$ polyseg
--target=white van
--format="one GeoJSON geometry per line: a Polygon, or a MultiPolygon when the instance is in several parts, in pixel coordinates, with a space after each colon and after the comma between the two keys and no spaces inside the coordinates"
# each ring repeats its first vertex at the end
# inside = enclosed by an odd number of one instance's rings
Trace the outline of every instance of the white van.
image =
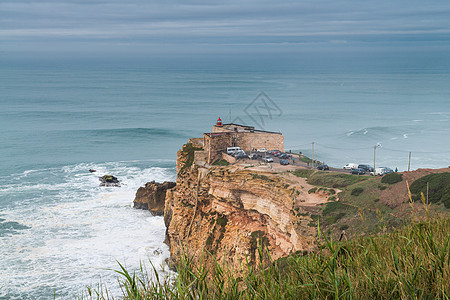
{"type": "Polygon", "coordinates": [[[348,170],[353,170],[358,168],[358,164],[354,163],[350,163],[346,164],[343,168],[343,169],[348,170]]]}
{"type": "Polygon", "coordinates": [[[240,150],[242,149],[239,147],[227,147],[227,153],[228,155],[232,155],[236,153],[240,150]]]}

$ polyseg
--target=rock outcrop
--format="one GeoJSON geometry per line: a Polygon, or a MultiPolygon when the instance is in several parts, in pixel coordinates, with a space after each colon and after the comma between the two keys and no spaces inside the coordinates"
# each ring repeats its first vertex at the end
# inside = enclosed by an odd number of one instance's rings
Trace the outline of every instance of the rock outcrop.
{"type": "MultiPolygon", "coordinates": [[[[186,249],[194,260],[200,260],[205,250],[213,254],[216,260],[237,269],[245,266],[247,260],[257,265],[268,259],[268,255],[258,255],[258,248],[266,248],[273,260],[297,251],[310,251],[314,246],[314,227],[307,226],[311,221],[310,212],[317,207],[317,203],[312,204],[304,200],[307,196],[308,184],[304,182],[305,186],[297,185],[289,179],[290,174],[284,174],[256,171],[235,166],[220,167],[200,166],[192,162],[193,151],[186,145],[178,152],[177,167],[178,173],[176,187],[167,191],[165,204],[164,217],[167,229],[166,240],[170,247],[171,257],[175,262],[186,249]]],[[[319,201],[326,202],[326,197],[322,197],[319,201]]]]}
{"type": "Polygon", "coordinates": [[[121,186],[119,181],[117,177],[110,175],[105,175],[101,177],[99,177],[100,185],[100,186],[113,187],[119,187],[121,186]]]}
{"type": "Polygon", "coordinates": [[[149,210],[153,215],[157,215],[161,216],[164,212],[165,200],[167,190],[168,190],[176,186],[175,182],[170,182],[158,183],[154,181],[146,183],[145,187],[140,187],[137,192],[134,201],[134,208],[149,210]]]}

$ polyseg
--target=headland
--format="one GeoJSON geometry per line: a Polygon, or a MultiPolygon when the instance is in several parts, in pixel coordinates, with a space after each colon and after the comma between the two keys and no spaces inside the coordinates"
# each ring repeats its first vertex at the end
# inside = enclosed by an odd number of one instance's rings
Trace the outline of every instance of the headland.
{"type": "MultiPolygon", "coordinates": [[[[205,133],[202,138],[192,138],[177,152],[177,183],[149,183],[138,191],[135,201],[135,207],[151,210],[153,214],[163,214],[166,227],[166,242],[170,248],[171,259],[176,262],[186,251],[195,262],[204,261],[206,252],[211,254],[217,262],[226,264],[238,272],[244,268],[248,262],[255,265],[284,257],[292,253],[308,253],[316,248],[318,223],[331,235],[339,239],[346,239],[352,236],[389,231],[408,221],[412,216],[406,181],[413,187],[415,181],[425,176],[448,176],[450,169],[422,169],[381,177],[351,175],[340,172],[313,169],[308,159],[300,154],[286,153],[288,164],[282,165],[279,161],[267,163],[267,151],[275,149],[284,153],[283,137],[281,133],[255,130],[253,127],[235,124],[216,124],[209,133],[205,133]],[[238,147],[245,153],[245,157],[232,156],[226,152],[232,147],[238,147]],[[261,153],[254,159],[247,157],[247,153],[261,153]],[[265,249],[264,255],[258,255],[258,249],[265,249]]],[[[429,212],[434,215],[448,215],[450,206],[443,199],[438,199],[429,212]]],[[[414,216],[424,216],[425,210],[420,207],[413,208],[414,216]]],[[[421,193],[418,187],[413,196],[417,197],[421,193]]]]}

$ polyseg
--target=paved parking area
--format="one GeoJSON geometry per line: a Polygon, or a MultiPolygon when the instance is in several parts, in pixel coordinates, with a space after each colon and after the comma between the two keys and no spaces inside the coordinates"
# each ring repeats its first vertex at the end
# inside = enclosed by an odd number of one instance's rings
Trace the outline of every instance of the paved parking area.
{"type": "MultiPolygon", "coordinates": [[[[249,156],[253,154],[258,157],[255,159],[241,159],[237,160],[237,163],[244,164],[247,166],[251,165],[258,166],[268,165],[268,169],[275,171],[291,171],[297,169],[303,169],[307,168],[309,169],[313,169],[311,165],[300,160],[301,156],[297,153],[285,153],[291,157],[286,160],[289,162],[289,165],[281,165],[279,157],[269,154],[270,153],[250,152],[249,156]],[[264,162],[266,157],[270,157],[275,161],[268,163],[264,162]]],[[[351,174],[351,170],[347,170],[340,168],[329,167],[328,171],[342,173],[351,174]]],[[[364,175],[359,176],[370,176],[368,172],[364,175]]]]}

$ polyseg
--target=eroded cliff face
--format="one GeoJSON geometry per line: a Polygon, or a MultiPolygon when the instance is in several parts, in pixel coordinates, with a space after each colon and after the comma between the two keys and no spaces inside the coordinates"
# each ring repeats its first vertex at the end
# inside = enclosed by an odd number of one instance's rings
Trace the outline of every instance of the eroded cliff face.
{"type": "Polygon", "coordinates": [[[258,251],[259,246],[267,247],[273,260],[297,251],[310,251],[314,246],[315,228],[307,225],[312,221],[310,213],[319,203],[327,201],[325,195],[316,195],[312,202],[307,199],[307,190],[311,187],[305,182],[299,183],[296,177],[290,174],[277,174],[252,170],[236,166],[218,167],[198,166],[190,160],[188,148],[183,147],[178,153],[177,167],[178,173],[176,187],[167,191],[164,215],[167,228],[166,241],[169,245],[172,259],[177,260],[183,251],[188,251],[196,261],[200,259],[205,250],[213,254],[218,261],[238,269],[246,265],[246,258],[253,263],[261,263],[258,251]]]}

